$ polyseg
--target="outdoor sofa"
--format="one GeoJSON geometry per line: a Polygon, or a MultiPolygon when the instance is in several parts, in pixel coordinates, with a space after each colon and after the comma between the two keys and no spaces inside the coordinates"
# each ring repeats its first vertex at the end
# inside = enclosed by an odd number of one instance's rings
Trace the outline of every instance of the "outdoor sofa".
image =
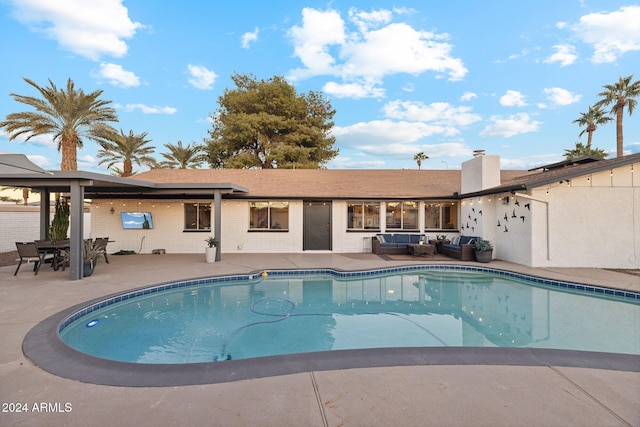
{"type": "Polygon", "coordinates": [[[443,243],[441,251],[443,255],[463,261],[475,261],[475,248],[474,243],[481,238],[480,237],[474,236],[459,236],[452,239],[450,243],[443,243]]]}
{"type": "Polygon", "coordinates": [[[403,254],[408,253],[408,244],[418,244],[421,238],[426,241],[425,235],[421,234],[416,234],[398,233],[394,234],[386,233],[379,233],[372,237],[372,253],[380,255],[403,254]]]}

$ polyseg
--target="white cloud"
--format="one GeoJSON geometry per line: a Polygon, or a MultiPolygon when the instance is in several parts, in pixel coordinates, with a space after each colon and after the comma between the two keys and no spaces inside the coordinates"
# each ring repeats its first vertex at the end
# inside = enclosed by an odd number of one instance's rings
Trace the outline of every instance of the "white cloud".
{"type": "Polygon", "coordinates": [[[115,57],[122,57],[127,53],[128,47],[124,40],[133,37],[142,24],[132,21],[128,15],[128,9],[122,4],[122,0],[105,0],[97,1],[75,0],[31,0],[25,1],[13,0],[14,8],[13,15],[16,19],[29,26],[31,30],[43,33],[50,38],[55,40],[62,48],[96,61],[103,55],[115,57]]]}
{"type": "Polygon", "coordinates": [[[506,138],[521,134],[534,132],[538,131],[540,126],[543,123],[531,119],[529,115],[525,113],[518,113],[504,118],[500,116],[491,116],[490,120],[491,124],[487,125],[480,133],[480,136],[484,137],[493,136],[501,136],[506,138]]]}
{"type": "Polygon", "coordinates": [[[560,63],[560,66],[563,67],[573,64],[577,59],[577,55],[575,53],[575,47],[571,45],[565,44],[553,45],[553,48],[557,51],[543,61],[546,63],[552,63],[556,62],[560,63]]]}
{"type": "Polygon", "coordinates": [[[544,92],[549,100],[555,104],[561,106],[568,105],[579,102],[582,96],[580,95],[576,95],[565,89],[557,87],[551,88],[545,88],[544,92]]]}
{"type": "Polygon", "coordinates": [[[216,73],[210,70],[203,66],[188,64],[188,70],[190,77],[188,81],[192,86],[198,89],[208,90],[213,88],[213,84],[214,84],[217,77],[216,73]]]}
{"type": "Polygon", "coordinates": [[[508,90],[500,99],[500,104],[503,106],[515,106],[520,107],[528,105],[525,100],[526,98],[521,92],[512,90],[508,90]]]}
{"type": "Polygon", "coordinates": [[[640,32],[637,27],[640,20],[640,6],[636,5],[621,7],[618,11],[594,13],[582,16],[578,24],[573,27],[576,36],[586,43],[592,45],[594,49],[592,59],[593,63],[605,63],[614,62],[619,56],[632,51],[640,51],[640,32]]]}
{"type": "Polygon", "coordinates": [[[364,141],[368,144],[385,146],[383,145],[395,142],[400,143],[409,143],[417,141],[422,138],[437,134],[445,134],[446,128],[442,126],[438,126],[417,122],[396,121],[388,120],[376,120],[374,121],[356,123],[352,125],[342,127],[336,125],[332,130],[332,135],[336,137],[341,143],[349,145],[360,144],[364,141]]]}
{"type": "Polygon", "coordinates": [[[348,157],[338,156],[338,157],[328,162],[327,166],[331,169],[371,169],[382,168],[385,164],[385,160],[355,160],[348,157]]]}
{"type": "Polygon", "coordinates": [[[140,85],[140,80],[133,72],[124,70],[120,65],[109,63],[100,63],[100,70],[96,73],[92,73],[92,76],[98,78],[104,78],[108,80],[110,84],[117,86],[121,86],[126,88],[131,87],[135,87],[140,85]]]}
{"type": "Polygon", "coordinates": [[[465,101],[469,101],[474,98],[477,98],[477,94],[476,94],[472,92],[466,92],[461,96],[460,100],[464,102],[465,101]]]}
{"type": "Polygon", "coordinates": [[[334,96],[337,98],[353,98],[357,99],[364,98],[379,98],[385,96],[385,91],[383,88],[375,87],[374,82],[364,83],[346,83],[342,84],[334,82],[329,82],[324,85],[322,91],[328,95],[334,96]]]}
{"type": "Polygon", "coordinates": [[[438,144],[418,144],[420,145],[398,142],[392,142],[384,144],[370,144],[366,143],[361,145],[356,144],[354,147],[368,155],[383,156],[386,158],[395,157],[402,157],[412,159],[417,151],[422,151],[429,154],[430,159],[456,157],[468,157],[472,154],[472,150],[465,146],[464,144],[455,142],[438,144]]]}
{"type": "MultiPolygon", "coordinates": [[[[450,127],[461,126],[466,126],[481,120],[480,116],[471,112],[472,108],[467,106],[461,107],[455,107],[445,102],[432,103],[428,105],[419,102],[401,101],[398,100],[387,103],[384,107],[384,111],[386,116],[394,119],[427,122],[450,127]]],[[[446,133],[451,134],[451,132],[446,133]]]]}
{"type": "Polygon", "coordinates": [[[302,14],[302,24],[291,28],[288,34],[294,46],[294,52],[305,67],[291,70],[290,78],[294,80],[319,75],[331,75],[341,77],[348,81],[359,79],[381,81],[384,76],[401,73],[417,75],[429,71],[448,76],[449,80],[461,80],[468,72],[461,60],[451,55],[452,47],[447,41],[450,37],[446,34],[418,30],[405,23],[392,23],[393,12],[399,15],[400,11],[379,10],[371,12],[362,12],[352,8],[349,12],[350,20],[355,22],[357,29],[350,31],[339,13],[334,10],[321,11],[304,7],[302,14]]]}
{"type": "Polygon", "coordinates": [[[244,33],[241,40],[242,40],[241,44],[242,48],[248,49],[249,48],[251,43],[257,41],[259,32],[259,28],[255,27],[254,31],[250,32],[244,33]]]}
{"type": "Polygon", "coordinates": [[[132,112],[136,110],[140,110],[144,114],[163,114],[170,115],[174,114],[177,110],[176,108],[170,107],[149,106],[139,103],[135,104],[126,104],[125,106],[117,105],[116,104],[115,108],[121,108],[128,112],[132,112]]]}
{"type": "Polygon", "coordinates": [[[346,41],[345,24],[338,12],[331,10],[324,12],[305,7],[302,11],[302,26],[293,26],[288,34],[294,43],[294,53],[307,68],[292,71],[293,76],[302,77],[335,73],[334,66],[335,60],[329,52],[330,45],[340,45],[346,41]]]}
{"type": "Polygon", "coordinates": [[[559,23],[555,23],[557,24],[555,25],[557,29],[562,29],[566,28],[568,24],[565,22],[557,22],[559,23]]]}
{"type": "Polygon", "coordinates": [[[366,33],[370,27],[378,28],[383,24],[389,23],[392,18],[392,11],[381,9],[376,11],[368,12],[360,11],[354,7],[349,10],[349,18],[358,28],[361,33],[366,33]]]}
{"type": "MultiPolygon", "coordinates": [[[[53,136],[48,134],[42,135],[36,135],[31,137],[27,142],[26,138],[30,135],[22,134],[16,137],[13,141],[17,143],[24,144],[33,144],[39,146],[51,148],[56,148],[56,145],[53,140],[53,136]]],[[[9,140],[9,135],[4,129],[0,129],[0,137],[9,140]]]]}

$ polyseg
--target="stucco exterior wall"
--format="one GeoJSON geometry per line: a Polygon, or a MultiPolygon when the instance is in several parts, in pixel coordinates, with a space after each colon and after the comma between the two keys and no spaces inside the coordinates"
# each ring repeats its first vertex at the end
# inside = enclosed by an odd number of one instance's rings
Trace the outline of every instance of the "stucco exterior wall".
{"type": "Polygon", "coordinates": [[[560,267],[639,268],[640,240],[640,178],[634,177],[631,165],[574,179],[569,182],[558,183],[535,189],[531,194],[533,198],[546,201],[548,205],[548,223],[546,216],[545,203],[533,201],[531,207],[535,208],[531,230],[532,252],[529,262],[521,262],[508,253],[503,259],[537,267],[551,266],[560,267]]]}

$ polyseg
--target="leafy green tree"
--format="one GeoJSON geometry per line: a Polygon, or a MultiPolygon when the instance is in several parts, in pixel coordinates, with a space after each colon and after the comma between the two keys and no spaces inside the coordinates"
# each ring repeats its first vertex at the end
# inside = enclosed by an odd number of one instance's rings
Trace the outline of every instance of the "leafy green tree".
{"type": "Polygon", "coordinates": [[[415,154],[413,160],[416,161],[419,171],[421,168],[422,161],[429,159],[429,157],[422,152],[418,152],[420,153],[415,154]]]}
{"type": "Polygon", "coordinates": [[[140,134],[134,134],[132,129],[126,135],[121,128],[119,135],[114,133],[112,140],[100,142],[101,148],[96,156],[102,160],[98,164],[102,164],[107,163],[107,168],[119,172],[120,176],[127,177],[133,175],[133,162],[139,166],[146,165],[151,166],[155,164],[155,160],[151,155],[154,151],[155,147],[146,145],[151,141],[147,139],[147,131],[140,134]],[[122,170],[118,169],[114,166],[118,163],[122,163],[122,170]]]}
{"type": "Polygon", "coordinates": [[[581,117],[573,121],[573,122],[584,128],[579,134],[580,138],[584,133],[588,133],[588,139],[586,148],[590,149],[591,148],[593,133],[597,128],[598,125],[605,124],[613,119],[605,114],[600,105],[595,107],[589,106],[587,113],[580,113],[581,117]]]}
{"type": "Polygon", "coordinates": [[[178,141],[176,145],[169,143],[163,145],[169,150],[169,153],[162,153],[162,155],[166,160],[157,165],[162,168],[179,169],[197,168],[203,164],[206,160],[203,151],[203,147],[195,143],[184,146],[181,141],[178,141]]]}
{"type": "Polygon", "coordinates": [[[571,149],[565,149],[565,153],[564,155],[566,160],[571,160],[576,159],[582,157],[589,156],[598,158],[603,159],[609,155],[604,150],[596,147],[590,147],[586,146],[579,142],[575,142],[575,148],[571,149]]]}
{"type": "Polygon", "coordinates": [[[57,88],[55,84],[49,79],[49,87],[41,87],[31,80],[24,77],[25,81],[40,93],[41,98],[14,94],[10,94],[16,101],[34,108],[36,110],[8,114],[5,121],[0,122],[0,128],[5,128],[9,135],[9,139],[13,140],[19,136],[26,135],[26,140],[39,135],[52,135],[54,140],[57,144],[58,151],[62,153],[61,170],[77,170],[77,149],[82,148],[85,138],[99,142],[107,138],[110,133],[116,132],[108,123],[118,121],[115,109],[107,105],[112,102],[99,99],[103,91],[99,90],[87,94],[81,89],[76,89],[72,80],[68,79],[66,90],[57,88]]]}
{"type": "Polygon", "coordinates": [[[329,135],[333,125],[332,119],[335,113],[329,101],[320,94],[312,91],[302,95],[297,94],[295,88],[282,77],[276,76],[266,81],[257,81],[254,76],[234,73],[231,78],[236,85],[237,89],[227,89],[219,99],[220,108],[212,115],[213,125],[209,132],[210,138],[205,140],[206,144],[207,160],[212,168],[319,168],[338,155],[338,150],[333,148],[335,137],[329,135]]]}
{"type": "Polygon", "coordinates": [[[618,83],[603,86],[606,90],[597,94],[603,98],[594,105],[599,107],[612,105],[611,113],[616,115],[616,133],[617,157],[623,156],[623,119],[625,106],[628,106],[628,110],[629,116],[631,116],[637,104],[636,98],[640,96],[640,81],[630,82],[633,78],[633,74],[625,78],[620,77],[618,83]]]}

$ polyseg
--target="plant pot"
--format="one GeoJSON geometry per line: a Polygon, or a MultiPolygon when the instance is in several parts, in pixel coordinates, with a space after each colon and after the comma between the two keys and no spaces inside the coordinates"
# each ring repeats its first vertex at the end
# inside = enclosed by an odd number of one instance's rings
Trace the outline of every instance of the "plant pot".
{"type": "Polygon", "coordinates": [[[91,261],[83,261],[83,277],[88,277],[92,275],[94,268],[94,263],[91,261]]]}
{"type": "Polygon", "coordinates": [[[206,263],[211,263],[215,262],[216,258],[216,247],[206,247],[205,250],[205,257],[206,263]]]}
{"type": "Polygon", "coordinates": [[[489,250],[485,251],[475,251],[475,254],[477,262],[486,263],[487,263],[491,262],[492,258],[492,254],[493,250],[489,250]]]}

